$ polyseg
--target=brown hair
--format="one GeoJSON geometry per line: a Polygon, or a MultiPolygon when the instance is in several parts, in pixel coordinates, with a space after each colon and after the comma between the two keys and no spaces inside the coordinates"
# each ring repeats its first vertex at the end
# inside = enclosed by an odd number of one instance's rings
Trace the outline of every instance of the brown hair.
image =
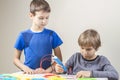
{"type": "Polygon", "coordinates": [[[79,37],[78,39],[78,43],[82,48],[82,46],[84,47],[88,46],[86,47],[91,46],[96,50],[101,46],[101,42],[99,33],[95,30],[93,29],[88,29],[82,33],[79,37]]]}
{"type": "Polygon", "coordinates": [[[48,2],[47,2],[44,0],[33,0],[30,4],[30,11],[34,16],[36,11],[41,11],[42,10],[46,12],[50,12],[51,10],[49,5],[48,2]]]}

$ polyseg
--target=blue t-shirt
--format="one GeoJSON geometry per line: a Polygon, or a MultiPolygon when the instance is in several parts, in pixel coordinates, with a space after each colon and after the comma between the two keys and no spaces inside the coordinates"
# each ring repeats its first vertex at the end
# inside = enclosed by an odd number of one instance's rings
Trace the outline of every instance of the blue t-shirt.
{"type": "Polygon", "coordinates": [[[51,64],[51,60],[50,56],[52,53],[52,49],[53,49],[59,46],[63,43],[59,36],[56,34],[57,33],[53,31],[45,28],[42,32],[33,32],[29,29],[24,31],[20,33],[18,39],[17,39],[14,47],[19,50],[21,51],[24,50],[25,60],[24,64],[33,69],[39,68],[40,66],[41,65],[43,65],[42,66],[44,69],[48,68],[51,64]],[[43,56],[46,56],[45,59],[42,59],[43,63],[42,64],[40,64],[41,60],[41,58],[45,57],[43,56]]]}

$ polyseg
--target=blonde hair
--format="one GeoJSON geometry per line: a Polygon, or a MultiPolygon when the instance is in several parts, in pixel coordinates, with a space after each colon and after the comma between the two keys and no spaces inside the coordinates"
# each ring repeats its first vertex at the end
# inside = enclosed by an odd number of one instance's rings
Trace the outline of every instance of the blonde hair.
{"type": "Polygon", "coordinates": [[[91,46],[96,50],[101,46],[101,42],[99,33],[95,30],[93,29],[88,29],[86,30],[79,36],[78,41],[79,46],[84,47],[90,47],[91,46]]]}

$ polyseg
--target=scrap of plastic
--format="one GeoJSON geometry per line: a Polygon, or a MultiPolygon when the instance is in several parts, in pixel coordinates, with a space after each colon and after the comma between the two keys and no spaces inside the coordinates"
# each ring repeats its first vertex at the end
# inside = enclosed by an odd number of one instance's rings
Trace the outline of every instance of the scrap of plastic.
{"type": "Polygon", "coordinates": [[[9,74],[1,74],[0,76],[0,80],[19,80],[17,78],[9,74]]]}
{"type": "Polygon", "coordinates": [[[64,78],[55,76],[51,76],[53,77],[48,78],[48,80],[67,80],[64,78]]]}
{"type": "Polygon", "coordinates": [[[76,80],[96,80],[96,78],[79,78],[76,80]]]}

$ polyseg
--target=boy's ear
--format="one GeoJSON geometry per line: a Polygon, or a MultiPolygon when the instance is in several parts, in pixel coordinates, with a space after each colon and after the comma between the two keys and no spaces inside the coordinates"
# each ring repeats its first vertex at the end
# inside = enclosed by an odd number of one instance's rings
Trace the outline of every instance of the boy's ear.
{"type": "Polygon", "coordinates": [[[31,13],[29,13],[30,20],[31,19],[33,19],[34,15],[31,13]]]}

